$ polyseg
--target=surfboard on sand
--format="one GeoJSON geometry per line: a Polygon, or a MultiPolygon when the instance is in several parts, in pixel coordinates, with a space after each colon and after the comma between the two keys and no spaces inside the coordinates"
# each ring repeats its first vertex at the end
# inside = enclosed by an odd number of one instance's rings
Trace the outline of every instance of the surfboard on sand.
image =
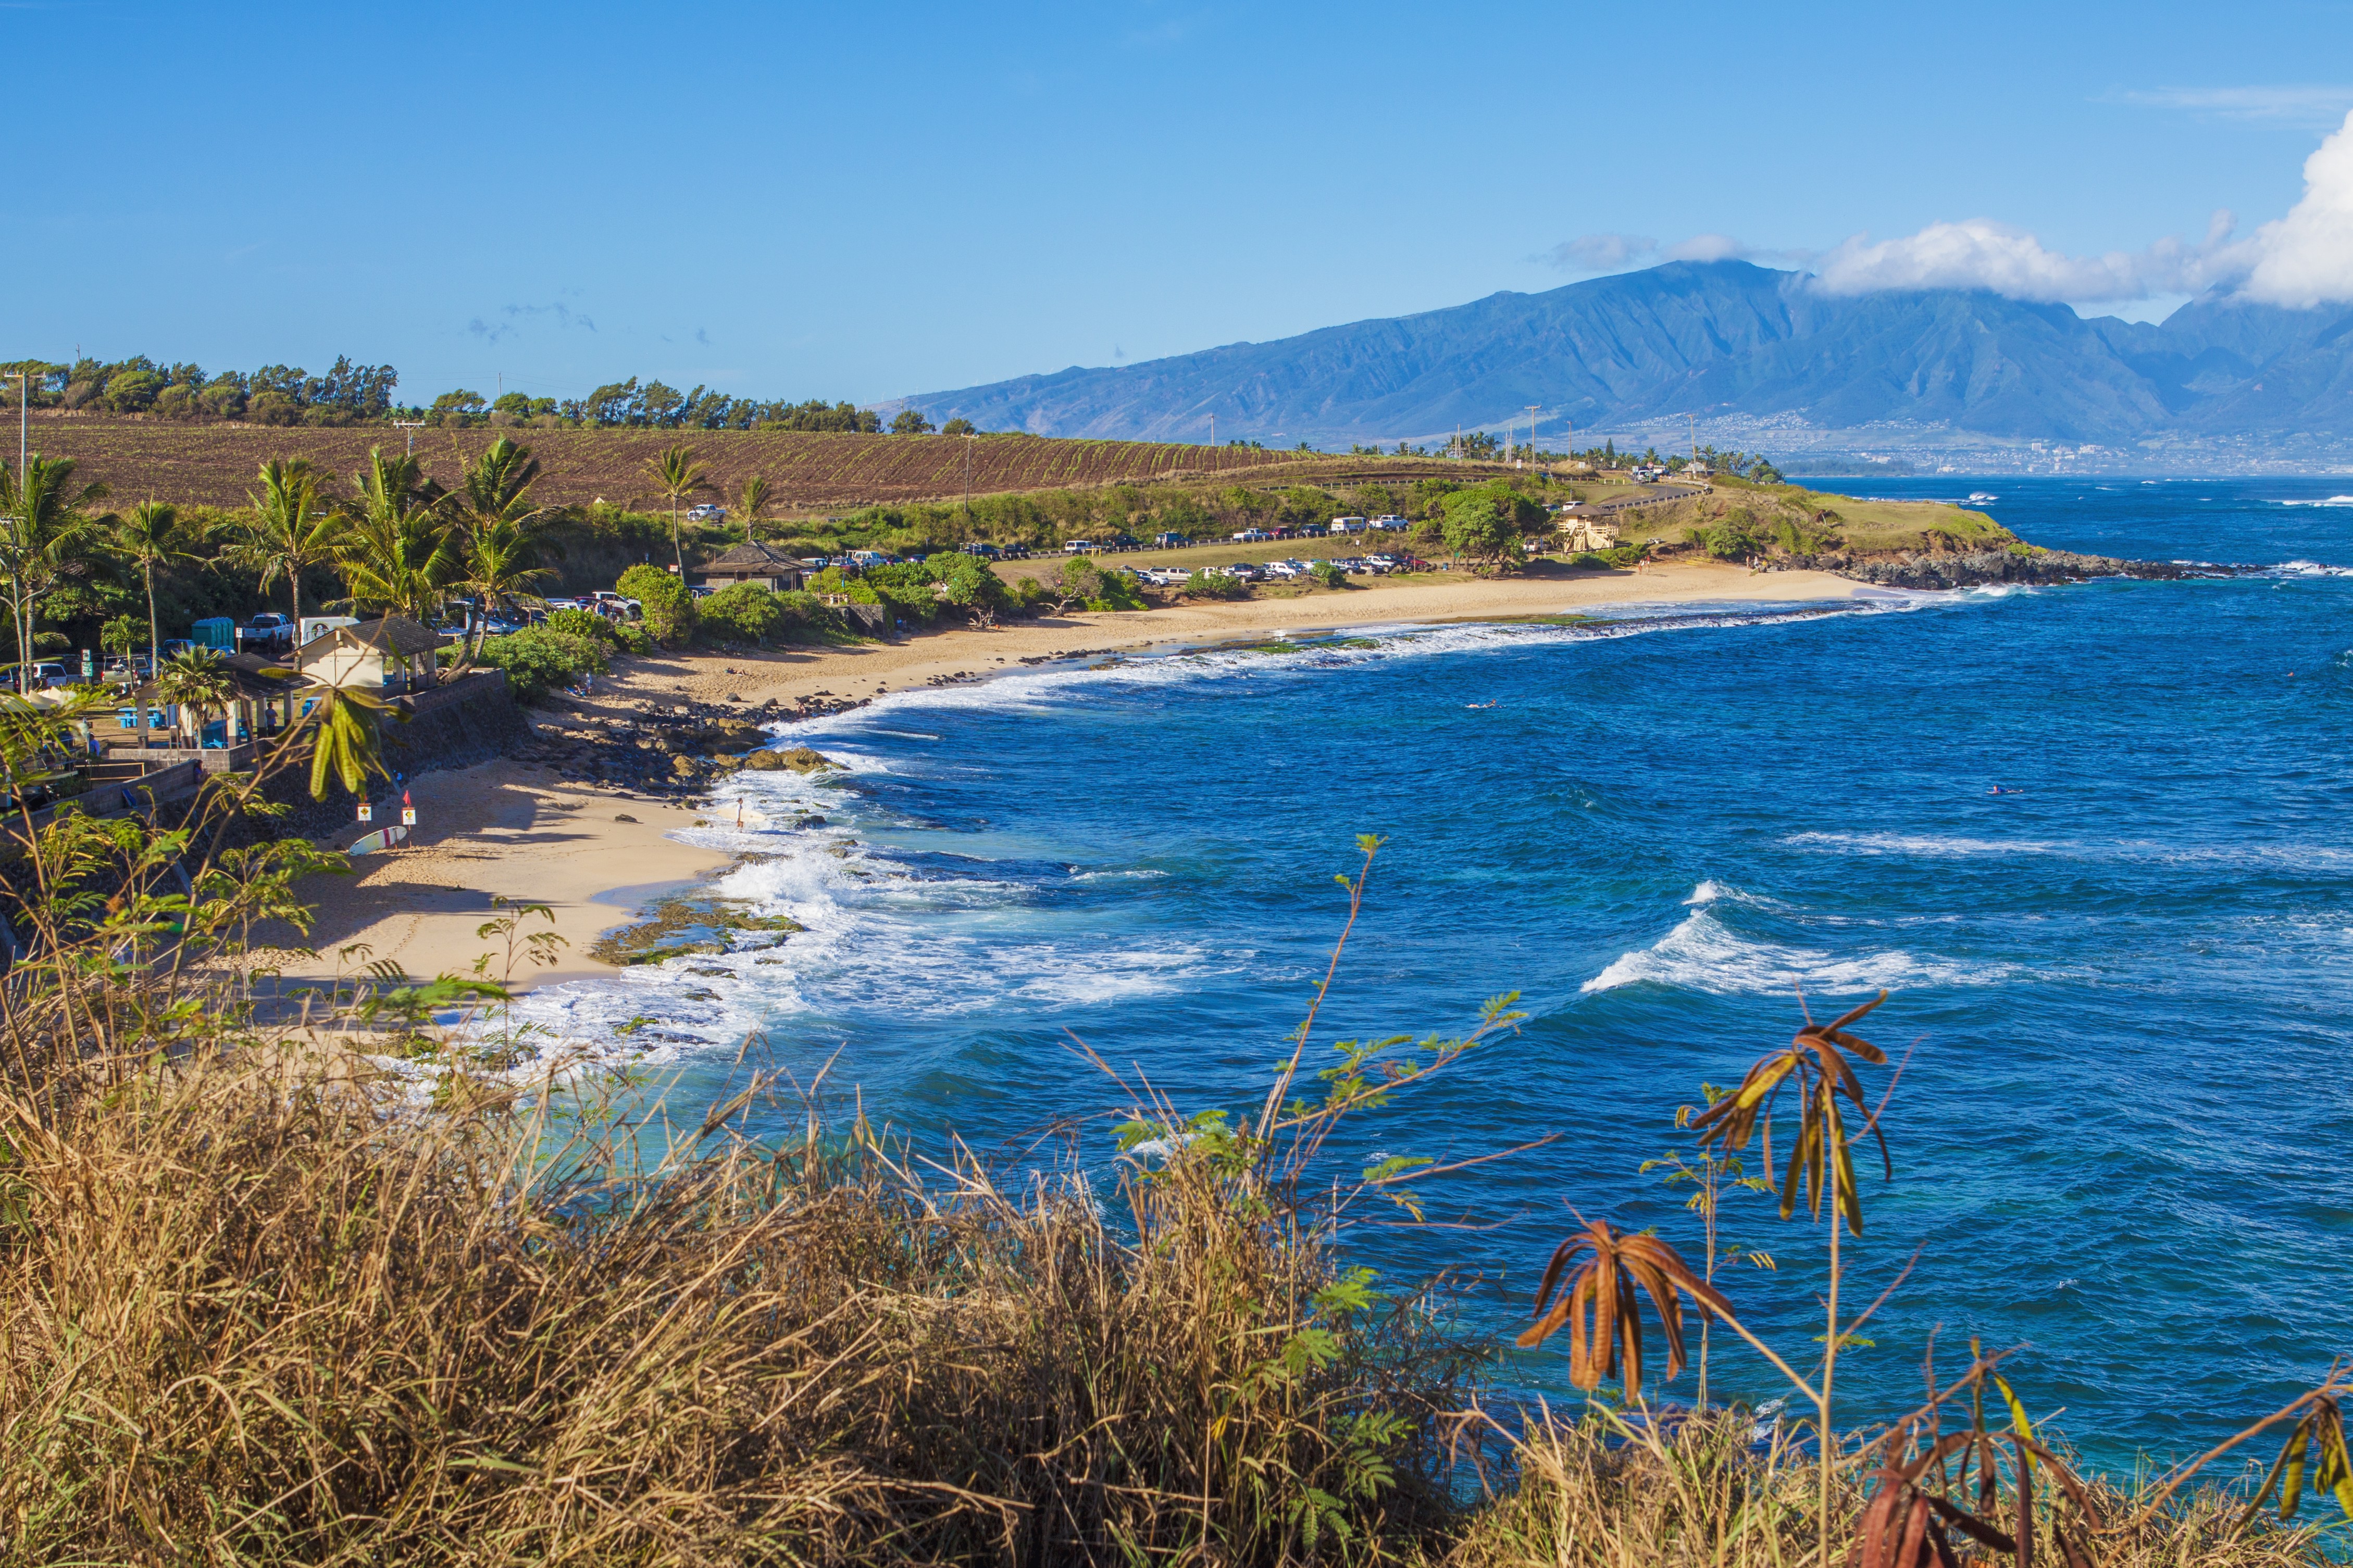
{"type": "Polygon", "coordinates": [[[362,837],[350,847],[349,854],[355,855],[382,851],[404,843],[408,835],[408,828],[401,826],[392,826],[372,831],[362,837]]]}

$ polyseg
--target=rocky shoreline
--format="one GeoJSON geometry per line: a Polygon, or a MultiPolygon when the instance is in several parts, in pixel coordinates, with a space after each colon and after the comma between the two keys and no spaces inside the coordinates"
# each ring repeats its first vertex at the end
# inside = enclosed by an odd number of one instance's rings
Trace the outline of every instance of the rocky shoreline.
{"type": "Polygon", "coordinates": [[[2038,548],[2021,552],[2006,547],[1967,552],[1828,552],[1813,555],[1777,556],[1757,563],[1760,571],[1817,570],[1875,585],[1919,590],[1944,590],[2003,584],[2042,585],[2080,583],[2107,576],[2170,581],[2237,575],[2250,568],[2206,563],[2134,561],[2038,548]]]}
{"type": "Polygon", "coordinates": [[[727,775],[742,769],[808,771],[832,765],[806,747],[781,751],[769,748],[768,723],[864,707],[869,700],[807,703],[788,709],[772,704],[745,717],[743,712],[707,703],[644,704],[622,718],[543,713],[534,717],[531,738],[509,752],[513,761],[527,768],[550,771],[568,783],[609,785],[658,797],[699,798],[727,775]]]}

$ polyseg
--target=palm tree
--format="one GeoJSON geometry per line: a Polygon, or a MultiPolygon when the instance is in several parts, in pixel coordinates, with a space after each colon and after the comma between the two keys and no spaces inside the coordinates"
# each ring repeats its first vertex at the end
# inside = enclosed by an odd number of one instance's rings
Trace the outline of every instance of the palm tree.
{"type": "Polygon", "coordinates": [[[742,488],[740,508],[744,521],[746,540],[756,542],[756,531],[761,511],[770,499],[771,489],[769,483],[764,477],[756,474],[745,479],[742,488]]]}
{"type": "Polygon", "coordinates": [[[281,574],[289,580],[297,637],[301,618],[301,575],[305,569],[332,562],[343,520],[331,514],[321,503],[317,476],[308,458],[271,459],[259,466],[259,491],[248,492],[254,516],[242,528],[231,557],[237,563],[258,573],[259,584],[264,590],[281,574]]]}
{"type": "Polygon", "coordinates": [[[142,572],[148,604],[152,671],[161,669],[160,636],[154,585],[155,568],[197,558],[186,546],[202,541],[204,531],[183,521],[174,506],[151,500],[135,507],[115,523],[111,542],[115,553],[142,572]]]}
{"type": "Polygon", "coordinates": [[[349,519],[339,532],[335,559],[350,593],[341,603],[359,610],[405,614],[428,626],[434,623],[449,589],[463,576],[463,549],[444,512],[444,497],[437,486],[421,480],[415,458],[371,448],[368,465],[355,475],[358,516],[349,519]]]}
{"type": "Polygon", "coordinates": [[[693,461],[691,448],[682,443],[667,447],[657,457],[646,459],[643,471],[670,503],[672,516],[674,553],[679,579],[683,584],[682,544],[680,538],[679,504],[684,497],[710,488],[705,466],[693,461]]]}
{"type": "Polygon", "coordinates": [[[475,630],[465,658],[469,667],[479,654],[490,607],[503,596],[522,593],[552,574],[537,566],[542,550],[563,553],[544,534],[562,517],[558,510],[536,506],[528,493],[540,474],[540,465],[529,448],[502,437],[491,444],[466,471],[451,500],[467,517],[466,576],[459,585],[473,598],[475,630]]]}
{"type": "Polygon", "coordinates": [[[18,652],[17,681],[20,691],[29,689],[34,647],[34,626],[40,595],[77,569],[96,526],[89,510],[109,493],[103,484],[73,485],[74,459],[47,458],[36,452],[27,458],[20,474],[0,459],[0,579],[4,577],[18,652]]]}
{"type": "Polygon", "coordinates": [[[225,657],[214,648],[198,647],[178,654],[158,668],[153,681],[158,701],[181,708],[182,727],[191,735],[192,745],[199,744],[204,718],[213,707],[226,710],[237,696],[225,657]]]}
{"type": "Polygon", "coordinates": [[[487,607],[506,597],[525,595],[554,573],[536,564],[543,542],[514,521],[498,521],[478,525],[467,542],[466,561],[462,577],[454,584],[471,596],[477,607],[474,633],[464,659],[470,667],[478,657],[487,628],[487,607]]]}
{"type": "Polygon", "coordinates": [[[309,716],[315,724],[309,789],[313,800],[324,800],[330,781],[340,782],[347,794],[359,795],[368,773],[386,774],[380,755],[380,721],[390,705],[370,693],[352,688],[329,685],[313,706],[309,716]]]}

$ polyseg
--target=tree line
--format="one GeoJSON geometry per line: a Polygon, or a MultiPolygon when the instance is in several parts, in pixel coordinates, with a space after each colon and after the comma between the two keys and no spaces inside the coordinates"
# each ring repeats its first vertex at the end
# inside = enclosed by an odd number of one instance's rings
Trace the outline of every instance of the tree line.
{"type": "MultiPolygon", "coordinates": [[[[456,388],[422,404],[395,402],[398,374],[393,365],[358,363],[342,355],[322,376],[280,363],[246,372],[208,372],[194,362],[164,363],[139,354],[111,363],[84,356],[69,363],[27,359],[0,363],[7,406],[28,395],[33,409],[189,421],[231,421],[276,426],[336,426],[406,420],[442,426],[535,426],[541,427],[793,431],[879,433],[887,427],[880,415],[849,401],[737,398],[700,384],[683,393],[657,379],[606,384],[581,399],[559,399],[511,392],[487,398],[472,389],[456,388]]],[[[887,426],[894,434],[928,434],[934,428],[919,411],[905,408],[887,426]]],[[[969,420],[951,419],[942,429],[948,434],[976,434],[969,420]]]]}

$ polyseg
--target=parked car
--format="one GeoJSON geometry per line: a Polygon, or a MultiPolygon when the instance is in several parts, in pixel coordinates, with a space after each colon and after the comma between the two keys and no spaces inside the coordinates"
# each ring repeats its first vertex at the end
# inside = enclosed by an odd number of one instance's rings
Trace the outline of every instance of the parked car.
{"type": "Polygon", "coordinates": [[[1267,542],[1275,536],[1259,529],[1251,528],[1233,533],[1230,537],[1232,542],[1267,542]]]}
{"type": "Polygon", "coordinates": [[[241,641],[247,644],[256,644],[273,650],[290,649],[293,647],[296,626],[290,616],[274,612],[265,612],[255,616],[248,626],[242,629],[241,641]]]}
{"type": "Polygon", "coordinates": [[[1110,549],[1124,551],[1140,548],[1140,542],[1131,535],[1124,531],[1113,536],[1109,542],[1110,549]]]}
{"type": "Polygon", "coordinates": [[[1099,548],[1092,541],[1082,539],[1065,540],[1061,547],[1064,552],[1074,554],[1092,553],[1099,548]]]}
{"type": "Polygon", "coordinates": [[[702,503],[688,509],[684,515],[687,520],[700,522],[723,521],[728,514],[726,507],[714,503],[702,503]]]}
{"type": "Polygon", "coordinates": [[[1180,532],[1163,532],[1155,536],[1155,546],[1166,549],[1184,548],[1190,545],[1189,536],[1180,532]]]}
{"type": "Polygon", "coordinates": [[[1286,560],[1268,563],[1265,568],[1267,574],[1272,576],[1284,579],[1294,578],[1302,574],[1303,567],[1295,562],[1286,560]]]}
{"type": "Polygon", "coordinates": [[[995,544],[984,542],[976,542],[964,545],[963,552],[984,560],[999,558],[1001,554],[999,548],[995,544]]]}
{"type": "Polygon", "coordinates": [[[1253,582],[1262,580],[1266,574],[1259,564],[1248,563],[1235,563],[1219,570],[1225,574],[1236,577],[1246,582],[1253,582]]]}

